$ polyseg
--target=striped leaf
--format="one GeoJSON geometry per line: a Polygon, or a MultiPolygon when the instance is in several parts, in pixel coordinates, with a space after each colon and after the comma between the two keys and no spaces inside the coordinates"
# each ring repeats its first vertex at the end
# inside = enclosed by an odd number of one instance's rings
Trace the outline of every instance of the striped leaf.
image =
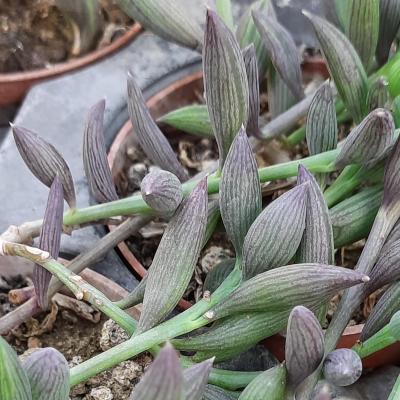
{"type": "Polygon", "coordinates": [[[259,87],[259,80],[257,62],[256,54],[254,45],[251,44],[242,50],[246,71],[248,81],[249,95],[249,111],[247,125],[246,129],[249,134],[255,136],[259,136],[259,125],[258,123],[260,110],[259,87]]]}
{"type": "Polygon", "coordinates": [[[368,91],[367,100],[367,106],[369,111],[379,108],[384,108],[389,109],[390,105],[390,94],[388,88],[388,81],[384,77],[380,76],[373,81],[368,91]]]}
{"type": "Polygon", "coordinates": [[[189,197],[183,201],[166,228],[149,270],[141,315],[136,333],[138,334],[151,328],[166,318],[176,305],[184,293],[191,278],[202,247],[207,221],[207,180],[203,179],[191,193],[189,197]]]}
{"type": "Polygon", "coordinates": [[[282,79],[287,85],[294,97],[298,100],[304,97],[301,74],[299,53],[292,37],[288,31],[273,17],[264,15],[258,11],[253,11],[252,15],[256,26],[263,40],[269,56],[275,68],[279,73],[282,79]]]}
{"type": "Polygon", "coordinates": [[[346,0],[346,14],[344,27],[345,33],[357,51],[366,69],[369,70],[373,64],[375,52],[377,47],[379,31],[379,0],[346,0]]]}
{"type": "Polygon", "coordinates": [[[346,36],[333,25],[322,18],[307,12],[303,12],[312,24],[329,68],[330,74],[334,81],[339,94],[348,110],[354,118],[356,122],[360,122],[366,113],[366,99],[368,87],[367,76],[361,61],[356,51],[346,36]]]}
{"type": "Polygon", "coordinates": [[[219,203],[219,199],[210,199],[208,205],[208,211],[206,231],[204,235],[203,243],[202,248],[206,245],[218,226],[219,222],[221,221],[220,214],[219,203]]]}
{"type": "Polygon", "coordinates": [[[238,400],[256,400],[260,399],[277,400],[285,400],[286,382],[286,367],[282,364],[265,371],[250,382],[250,383],[243,391],[238,400]]]}
{"type": "Polygon", "coordinates": [[[390,52],[391,46],[400,28],[400,2],[397,0],[379,0],[379,16],[380,20],[379,27],[379,32],[378,45],[376,49],[376,55],[379,65],[383,65],[387,62],[390,52]]]}
{"type": "Polygon", "coordinates": [[[390,322],[390,320],[395,313],[400,310],[400,282],[392,283],[374,307],[365,324],[359,341],[363,342],[372,336],[380,330],[386,325],[390,322]]]}
{"type": "Polygon", "coordinates": [[[137,305],[143,302],[144,295],[146,287],[147,281],[147,275],[145,275],[140,281],[138,285],[124,298],[115,303],[116,305],[122,309],[126,309],[137,305]]]}
{"type": "Polygon", "coordinates": [[[294,390],[309,376],[317,369],[324,357],[324,335],[321,327],[318,321],[312,312],[305,307],[301,306],[296,306],[291,312],[288,320],[285,350],[285,362],[288,375],[288,381],[294,390]]]}
{"type": "Polygon", "coordinates": [[[395,131],[394,121],[391,113],[384,109],[377,109],[368,114],[357,127],[352,130],[346,139],[335,162],[338,167],[342,168],[348,164],[361,164],[368,168],[372,166],[384,158],[394,141],[394,129],[395,131]]]}
{"type": "Polygon", "coordinates": [[[388,325],[390,334],[398,341],[400,341],[400,311],[397,311],[392,317],[388,325]]]}
{"type": "Polygon", "coordinates": [[[137,85],[133,76],[129,72],[128,77],[128,109],[134,132],[137,136],[140,144],[145,153],[153,163],[163,169],[173,173],[182,181],[188,180],[188,174],[178,160],[177,157],[168,141],[156,124],[150,114],[140,89],[137,85]]]}
{"type": "Polygon", "coordinates": [[[306,127],[306,136],[307,144],[310,154],[314,155],[337,148],[338,132],[335,103],[332,91],[329,82],[326,82],[321,85],[315,93],[308,112],[306,127]]]}
{"type": "Polygon", "coordinates": [[[271,0],[260,0],[251,4],[250,6],[243,15],[239,22],[236,34],[241,48],[244,48],[252,43],[255,47],[259,71],[259,76],[263,79],[268,68],[269,62],[268,52],[256,27],[252,15],[252,11],[259,11],[259,12],[273,17],[275,13],[271,0]]]}
{"type": "Polygon", "coordinates": [[[297,258],[300,263],[309,263],[330,264],[334,263],[333,231],[328,208],[321,190],[313,175],[304,167],[300,164],[299,169],[298,184],[309,182],[309,187],[306,205],[306,213],[304,233],[299,246],[297,258]]]}
{"type": "Polygon", "coordinates": [[[286,264],[292,259],[296,252],[302,238],[305,226],[307,194],[309,184],[303,184],[290,190],[268,205],[257,218],[251,226],[244,240],[243,253],[243,275],[246,280],[260,273],[286,264]]]}
{"type": "Polygon", "coordinates": [[[19,360],[17,355],[11,346],[0,335],[0,399],[25,400],[32,400],[31,390],[28,377],[19,360]]]}
{"type": "Polygon", "coordinates": [[[221,170],[225,161],[231,144],[242,125],[247,124],[249,109],[249,91],[245,65],[240,48],[233,34],[229,29],[212,10],[208,10],[207,15],[203,54],[203,64],[205,95],[212,128],[219,148],[221,170]]]}
{"type": "Polygon", "coordinates": [[[202,137],[209,138],[213,137],[212,129],[207,107],[206,105],[199,105],[195,104],[195,105],[186,106],[175,110],[160,117],[157,122],[166,124],[184,132],[202,137]]]}
{"type": "Polygon", "coordinates": [[[220,206],[221,216],[226,230],[230,239],[234,245],[237,257],[241,257],[243,244],[244,239],[250,227],[261,211],[262,207],[261,188],[259,181],[257,165],[253,152],[245,131],[242,128],[237,135],[233,142],[225,162],[220,183],[220,206]]]}
{"type": "Polygon", "coordinates": [[[213,363],[213,359],[210,359],[198,364],[196,364],[189,368],[184,370],[183,375],[185,383],[185,400],[202,400],[205,389],[211,369],[213,363]]]}
{"type": "Polygon", "coordinates": [[[189,10],[182,7],[183,2],[176,0],[117,0],[118,4],[126,14],[149,30],[153,32],[157,35],[167,40],[195,50],[200,50],[202,46],[202,29],[198,22],[190,16],[189,10]]]}
{"type": "Polygon", "coordinates": [[[268,99],[268,108],[271,118],[275,118],[286,111],[296,103],[296,100],[287,85],[281,77],[274,67],[270,67],[267,74],[268,78],[268,89],[267,93],[268,99]]]}
{"type": "Polygon", "coordinates": [[[36,178],[37,178],[45,185],[50,188],[57,174],[63,185],[64,197],[71,209],[76,207],[76,202],[75,191],[71,173],[66,162],[59,152],[49,143],[33,132],[21,127],[12,126],[13,133],[17,148],[25,163],[36,178]]]}
{"type": "Polygon", "coordinates": [[[101,100],[89,110],[84,133],[83,146],[83,157],[84,167],[90,191],[93,196],[98,202],[103,203],[113,201],[118,199],[107,158],[107,154],[104,137],[104,129],[103,124],[105,105],[105,101],[101,100]]]}
{"type": "Polygon", "coordinates": [[[393,106],[392,104],[393,111],[393,115],[395,123],[396,128],[400,128],[400,96],[397,96],[393,101],[393,106]]]}
{"type": "Polygon", "coordinates": [[[362,363],[360,358],[357,353],[350,349],[337,349],[328,354],[325,359],[323,365],[323,372],[326,380],[336,386],[349,386],[356,382],[360,377],[362,373],[362,363]]]}
{"type": "Polygon", "coordinates": [[[260,274],[246,281],[229,296],[216,306],[209,315],[216,319],[236,313],[249,312],[263,312],[289,309],[297,305],[302,304],[306,306],[327,301],[336,293],[341,290],[358,284],[368,282],[369,278],[363,274],[341,267],[317,264],[295,264],[274,269],[260,274]]]}
{"type": "Polygon", "coordinates": [[[232,30],[233,30],[234,26],[231,0],[216,0],[216,10],[218,14],[227,26],[232,30]]]}
{"type": "Polygon", "coordinates": [[[183,198],[183,192],[181,183],[177,177],[170,172],[161,170],[155,170],[146,175],[141,182],[141,192],[143,199],[150,208],[162,215],[172,215],[178,207],[183,198]]]}
{"type": "Polygon", "coordinates": [[[211,385],[207,385],[205,389],[205,394],[204,392],[203,400],[232,400],[237,399],[237,396],[228,391],[223,389],[218,386],[211,385]]]}
{"type": "Polygon", "coordinates": [[[183,375],[181,370],[180,363],[177,353],[171,345],[167,343],[161,350],[156,358],[146,372],[139,383],[134,389],[129,399],[132,400],[160,400],[161,397],[164,400],[184,400],[183,392],[184,388],[183,375]]]}
{"type": "MultiPolygon", "coordinates": [[[[57,259],[59,254],[62,229],[63,215],[63,187],[58,175],[55,178],[50,190],[39,239],[39,249],[49,252],[52,258],[57,259]]],[[[48,298],[47,293],[52,274],[38,264],[35,264],[33,274],[33,281],[39,306],[45,311],[48,307],[48,298]]]]}
{"type": "Polygon", "coordinates": [[[207,275],[204,282],[203,290],[212,293],[216,290],[232,271],[235,265],[236,259],[232,258],[227,259],[222,261],[215,266],[207,275]]]}
{"type": "Polygon", "coordinates": [[[44,348],[36,351],[26,358],[23,362],[23,366],[28,376],[30,382],[32,393],[32,400],[68,400],[69,398],[70,387],[69,382],[69,368],[67,360],[65,358],[60,352],[53,348],[44,348]]]}

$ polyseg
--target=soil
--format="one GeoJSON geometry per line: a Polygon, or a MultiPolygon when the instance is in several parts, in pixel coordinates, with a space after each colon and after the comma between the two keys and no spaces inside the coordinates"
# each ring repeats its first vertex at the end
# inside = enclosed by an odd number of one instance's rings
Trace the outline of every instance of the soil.
{"type": "MultiPolygon", "coordinates": [[[[51,67],[53,63],[59,63],[83,54],[78,44],[79,31],[59,10],[55,5],[56,0],[0,0],[0,73],[5,73],[32,70],[51,67]]],[[[102,34],[100,34],[97,43],[92,50],[103,47],[107,45],[125,32],[127,28],[132,24],[132,20],[119,10],[115,0],[100,0],[102,16],[104,21],[102,34]]]]}

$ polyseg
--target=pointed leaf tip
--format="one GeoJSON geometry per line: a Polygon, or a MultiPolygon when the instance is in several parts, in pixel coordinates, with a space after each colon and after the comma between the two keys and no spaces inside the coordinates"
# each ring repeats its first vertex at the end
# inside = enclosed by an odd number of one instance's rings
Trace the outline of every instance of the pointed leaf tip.
{"type": "Polygon", "coordinates": [[[203,394],[208,381],[208,379],[215,357],[204,361],[202,363],[196,364],[189,368],[184,370],[183,374],[185,382],[185,400],[199,400],[203,399],[203,394]]]}

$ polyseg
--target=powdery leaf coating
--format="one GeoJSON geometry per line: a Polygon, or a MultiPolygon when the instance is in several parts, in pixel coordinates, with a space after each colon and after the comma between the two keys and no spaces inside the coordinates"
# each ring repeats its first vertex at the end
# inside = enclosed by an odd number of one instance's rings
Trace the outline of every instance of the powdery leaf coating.
{"type": "Polygon", "coordinates": [[[178,356],[173,347],[168,342],[161,350],[156,358],[148,369],[139,383],[135,388],[130,396],[130,400],[160,400],[161,398],[164,400],[183,400],[183,392],[184,386],[183,377],[178,356]]]}
{"type": "Polygon", "coordinates": [[[292,311],[289,317],[287,329],[285,352],[285,361],[288,374],[289,383],[294,389],[318,368],[324,356],[324,336],[320,325],[317,319],[313,313],[305,307],[301,306],[296,306],[292,311]]]}
{"type": "MultiPolygon", "coordinates": [[[[52,258],[57,259],[59,254],[62,229],[63,215],[64,206],[63,205],[63,187],[58,175],[55,178],[50,190],[39,239],[39,249],[49,252],[52,258]]],[[[48,298],[47,293],[52,274],[40,265],[35,264],[33,274],[33,281],[39,305],[45,311],[48,307],[48,298]]]]}
{"type": "Polygon", "coordinates": [[[32,390],[32,400],[68,400],[70,388],[69,381],[69,368],[68,363],[65,358],[60,352],[53,348],[44,348],[36,351],[26,358],[23,362],[23,366],[28,375],[32,390]]]}
{"type": "Polygon", "coordinates": [[[307,194],[309,184],[307,183],[296,187],[287,192],[268,205],[257,218],[251,226],[244,240],[243,253],[243,275],[246,280],[262,272],[287,264],[295,254],[302,238],[305,226],[307,194]]]}
{"type": "Polygon", "coordinates": [[[353,129],[347,137],[335,162],[340,169],[348,164],[361,164],[368,168],[375,164],[386,156],[392,145],[394,140],[394,132],[395,128],[393,118],[390,112],[384,109],[376,109],[366,116],[360,124],[353,129]]]}
{"type": "Polygon", "coordinates": [[[230,146],[242,125],[246,125],[248,120],[249,106],[249,91],[246,70],[241,50],[232,32],[212,10],[207,10],[206,28],[204,37],[203,60],[204,84],[206,100],[211,123],[218,146],[220,158],[220,167],[222,168],[228,153],[230,146]]]}
{"type": "Polygon", "coordinates": [[[262,210],[262,204],[261,187],[259,181],[257,165],[250,143],[243,128],[242,127],[232,144],[225,162],[220,183],[220,206],[221,216],[227,233],[234,245],[237,256],[241,256],[244,239],[250,227],[262,210]]]}
{"type": "Polygon", "coordinates": [[[362,363],[360,358],[357,353],[350,349],[337,349],[327,355],[324,361],[323,368],[323,372],[326,380],[337,386],[348,386],[356,382],[360,377],[362,373],[362,363]]]}
{"type": "Polygon", "coordinates": [[[166,228],[147,275],[147,280],[141,315],[136,333],[138,334],[151,328],[166,318],[180,300],[190,281],[201,250],[206,229],[208,209],[207,179],[205,178],[196,186],[187,199],[183,201],[166,228]]]}
{"type": "Polygon", "coordinates": [[[92,107],[89,111],[85,127],[83,143],[83,158],[85,173],[87,178],[90,191],[93,196],[98,202],[103,203],[113,201],[118,199],[107,158],[106,146],[105,146],[103,122],[105,106],[105,100],[101,100],[92,107]]]}
{"type": "Polygon", "coordinates": [[[27,400],[32,400],[31,390],[28,377],[19,360],[17,355],[11,346],[0,335],[0,399],[27,400]]]}
{"type": "Polygon", "coordinates": [[[400,27],[400,2],[397,0],[379,0],[379,16],[380,20],[379,27],[379,32],[378,45],[376,49],[376,56],[378,61],[380,65],[383,65],[387,60],[389,56],[391,46],[393,42],[400,27]]]}
{"type": "Polygon", "coordinates": [[[167,171],[159,170],[155,170],[146,175],[141,182],[141,191],[143,199],[152,209],[158,213],[165,215],[170,215],[174,213],[183,199],[183,192],[181,183],[175,175],[167,171]]]}
{"type": "Polygon", "coordinates": [[[338,133],[335,103],[331,87],[329,82],[324,82],[317,90],[314,95],[307,115],[306,134],[307,145],[311,155],[317,154],[337,148],[337,137],[338,133]]]}
{"type": "Polygon", "coordinates": [[[197,50],[201,49],[202,43],[202,30],[200,25],[190,17],[188,10],[182,7],[182,3],[175,0],[117,0],[118,4],[124,11],[128,15],[134,20],[137,21],[146,28],[163,38],[181,45],[187,47],[197,50]]]}
{"type": "Polygon", "coordinates": [[[354,119],[358,122],[362,120],[366,113],[366,106],[365,102],[367,94],[368,86],[367,76],[361,61],[356,51],[346,36],[333,25],[324,19],[313,14],[303,11],[304,15],[309,19],[312,24],[321,47],[321,49],[327,62],[330,73],[334,81],[339,94],[354,119]]]}
{"type": "Polygon", "coordinates": [[[260,400],[264,399],[273,400],[285,400],[286,382],[286,367],[282,364],[269,369],[259,375],[247,385],[239,397],[239,400],[260,400]]]}
{"type": "Polygon", "coordinates": [[[35,177],[39,179],[45,185],[50,188],[57,174],[63,185],[64,193],[64,197],[71,209],[76,207],[76,202],[75,191],[71,173],[66,162],[59,152],[49,143],[33,132],[22,127],[12,126],[13,135],[19,152],[24,161],[35,177]]]}
{"type": "Polygon", "coordinates": [[[296,264],[273,269],[259,274],[244,282],[225,299],[212,310],[215,319],[241,312],[263,312],[290,309],[297,305],[313,306],[318,303],[328,300],[337,292],[360,283],[365,283],[370,280],[367,276],[358,272],[344,268],[335,266],[318,264],[296,264]]]}
{"type": "Polygon", "coordinates": [[[151,116],[149,110],[146,105],[143,95],[139,87],[138,87],[132,74],[128,72],[128,78],[127,82],[128,90],[128,109],[133,128],[139,140],[141,146],[146,154],[155,165],[174,174],[182,181],[188,180],[188,174],[178,160],[170,144],[151,116]]]}
{"type": "Polygon", "coordinates": [[[304,92],[302,86],[302,81],[299,54],[295,42],[290,34],[274,17],[265,15],[258,11],[253,11],[253,20],[262,38],[271,60],[275,68],[279,73],[281,77],[287,85],[295,98],[300,101],[304,96],[304,92]]]}
{"type": "Polygon", "coordinates": [[[185,400],[202,400],[204,391],[208,381],[208,379],[211,369],[213,363],[213,359],[210,359],[198,364],[193,365],[192,367],[188,368],[183,371],[183,375],[185,383],[184,385],[185,389],[185,400]]]}

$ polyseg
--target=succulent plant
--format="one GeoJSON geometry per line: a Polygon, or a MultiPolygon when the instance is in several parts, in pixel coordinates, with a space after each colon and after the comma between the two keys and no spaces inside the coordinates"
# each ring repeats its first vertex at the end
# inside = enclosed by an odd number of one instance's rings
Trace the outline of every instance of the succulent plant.
{"type": "MultiPolygon", "coordinates": [[[[281,25],[269,0],[253,3],[236,30],[229,0],[216,0],[216,11],[209,9],[204,14],[205,32],[178,1],[118,0],[130,15],[164,38],[202,52],[206,103],[175,110],[155,122],[133,75],[128,74],[128,110],[141,149],[156,168],[141,181],[141,192],[119,199],[107,160],[103,134],[104,100],[90,108],[83,136],[83,161],[89,188],[98,205],[78,209],[73,180],[66,161],[50,143],[25,128],[12,126],[16,144],[30,171],[51,190],[43,222],[29,222],[0,235],[0,255],[20,256],[35,262],[35,292],[25,308],[11,312],[6,321],[15,321],[46,308],[48,299],[58,288],[49,278],[52,274],[80,300],[87,301],[119,325],[131,336],[128,340],[70,369],[68,383],[72,386],[147,350],[155,356],[155,360],[133,392],[131,398],[185,400],[216,399],[308,399],[321,373],[334,385],[350,385],[358,379],[362,371],[360,359],[399,340],[399,315],[398,307],[400,243],[399,172],[400,165],[399,92],[400,51],[392,55],[389,50],[396,29],[397,1],[335,1],[343,30],[322,18],[304,12],[313,27],[332,78],[310,94],[302,81],[299,52],[289,33],[281,25]],[[115,303],[77,275],[155,217],[168,222],[145,278],[136,289],[125,298],[115,303]],[[212,174],[190,177],[162,130],[165,123],[216,142],[219,153],[219,169],[212,174]],[[172,312],[188,287],[202,249],[218,225],[224,230],[235,251],[235,256],[222,262],[207,274],[202,298],[183,313],[172,312]],[[211,363],[232,358],[286,328],[285,362],[265,372],[225,371],[211,363]],[[67,232],[112,218],[120,224],[91,249],[71,262],[68,268],[57,261],[62,228],[67,232]],[[333,350],[352,314],[370,292],[385,285],[390,285],[367,321],[361,342],[351,350],[333,350]],[[288,146],[305,138],[310,156],[296,153],[294,160],[258,168],[254,147],[268,137],[279,137],[283,132],[289,133],[282,141],[288,146]],[[354,270],[335,265],[334,250],[369,236],[354,270]],[[268,84],[268,99],[273,120],[266,125],[260,117],[260,86],[266,77],[268,84]],[[344,295],[324,335],[321,328],[330,298],[345,289],[344,295]],[[345,121],[354,127],[338,144],[338,125],[345,121]],[[137,322],[125,309],[143,302],[141,317],[137,322]],[[33,237],[41,235],[38,248],[27,246],[33,237]],[[286,180],[280,191],[270,182],[286,180]],[[63,215],[63,197],[70,207],[63,215]],[[300,119],[307,122],[291,133],[300,119]]],[[[0,362],[0,394],[18,399],[49,398],[57,387],[57,399],[68,398],[66,362],[55,350],[42,349],[21,365],[10,347],[0,339],[0,350],[9,363],[0,362]],[[43,379],[42,363],[51,379],[43,379]]]]}

